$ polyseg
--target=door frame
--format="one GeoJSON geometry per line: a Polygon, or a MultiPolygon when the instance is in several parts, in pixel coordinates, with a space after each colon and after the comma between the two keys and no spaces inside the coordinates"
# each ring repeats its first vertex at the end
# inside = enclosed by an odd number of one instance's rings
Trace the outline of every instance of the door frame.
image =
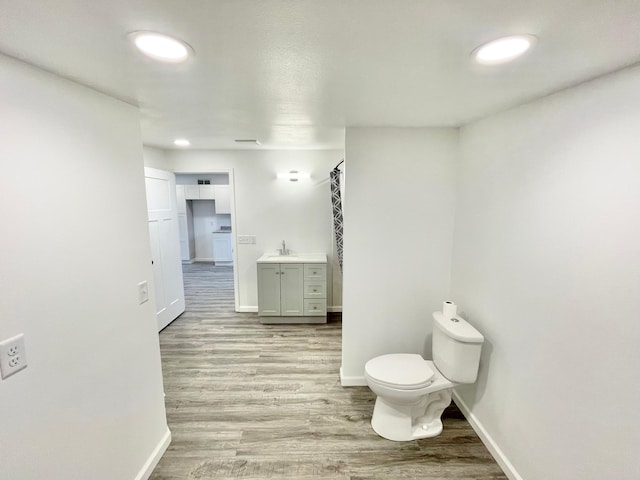
{"type": "Polygon", "coordinates": [[[200,175],[227,174],[229,179],[230,195],[230,206],[232,250],[233,265],[234,287],[234,297],[235,311],[239,313],[239,283],[238,264],[237,241],[236,213],[235,196],[235,180],[233,168],[216,168],[208,170],[193,170],[176,169],[172,170],[175,175],[200,175]]]}

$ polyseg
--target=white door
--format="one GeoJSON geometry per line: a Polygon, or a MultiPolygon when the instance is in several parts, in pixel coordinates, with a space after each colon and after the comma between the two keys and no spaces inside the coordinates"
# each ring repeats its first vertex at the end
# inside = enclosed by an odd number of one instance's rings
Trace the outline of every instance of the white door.
{"type": "Polygon", "coordinates": [[[173,173],[145,167],[145,177],[148,213],[154,278],[154,284],[158,329],[162,329],[181,314],[185,309],[184,293],[178,227],[178,216],[177,212],[175,178],[173,173]]]}

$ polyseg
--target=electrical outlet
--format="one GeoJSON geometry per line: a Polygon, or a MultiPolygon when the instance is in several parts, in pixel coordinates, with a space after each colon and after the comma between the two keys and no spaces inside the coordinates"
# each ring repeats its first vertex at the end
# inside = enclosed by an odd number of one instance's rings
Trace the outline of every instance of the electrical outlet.
{"type": "Polygon", "coordinates": [[[0,370],[2,378],[4,379],[17,372],[25,368],[27,365],[26,353],[23,333],[16,336],[0,342],[0,370]]]}
{"type": "Polygon", "coordinates": [[[143,281],[139,283],[138,284],[138,294],[139,304],[142,304],[148,301],[149,299],[148,285],[147,281],[143,281]]]}

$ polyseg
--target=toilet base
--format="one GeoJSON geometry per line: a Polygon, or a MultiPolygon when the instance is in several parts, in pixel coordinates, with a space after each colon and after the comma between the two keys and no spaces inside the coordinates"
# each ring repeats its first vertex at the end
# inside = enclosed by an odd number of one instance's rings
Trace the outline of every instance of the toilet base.
{"type": "Polygon", "coordinates": [[[371,424],[375,432],[382,437],[394,441],[407,441],[438,436],[443,430],[441,418],[442,413],[451,401],[451,388],[431,393],[420,399],[417,403],[406,405],[397,404],[378,396],[375,403],[371,424]]]}

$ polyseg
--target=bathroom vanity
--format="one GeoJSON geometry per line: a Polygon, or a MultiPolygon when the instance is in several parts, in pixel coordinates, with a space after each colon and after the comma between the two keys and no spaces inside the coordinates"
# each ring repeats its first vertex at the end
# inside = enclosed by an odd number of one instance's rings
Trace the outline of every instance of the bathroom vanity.
{"type": "Polygon", "coordinates": [[[325,254],[302,254],[280,255],[275,253],[264,255],[257,260],[258,286],[258,311],[261,323],[266,324],[289,323],[327,323],[327,259],[325,254]]]}

